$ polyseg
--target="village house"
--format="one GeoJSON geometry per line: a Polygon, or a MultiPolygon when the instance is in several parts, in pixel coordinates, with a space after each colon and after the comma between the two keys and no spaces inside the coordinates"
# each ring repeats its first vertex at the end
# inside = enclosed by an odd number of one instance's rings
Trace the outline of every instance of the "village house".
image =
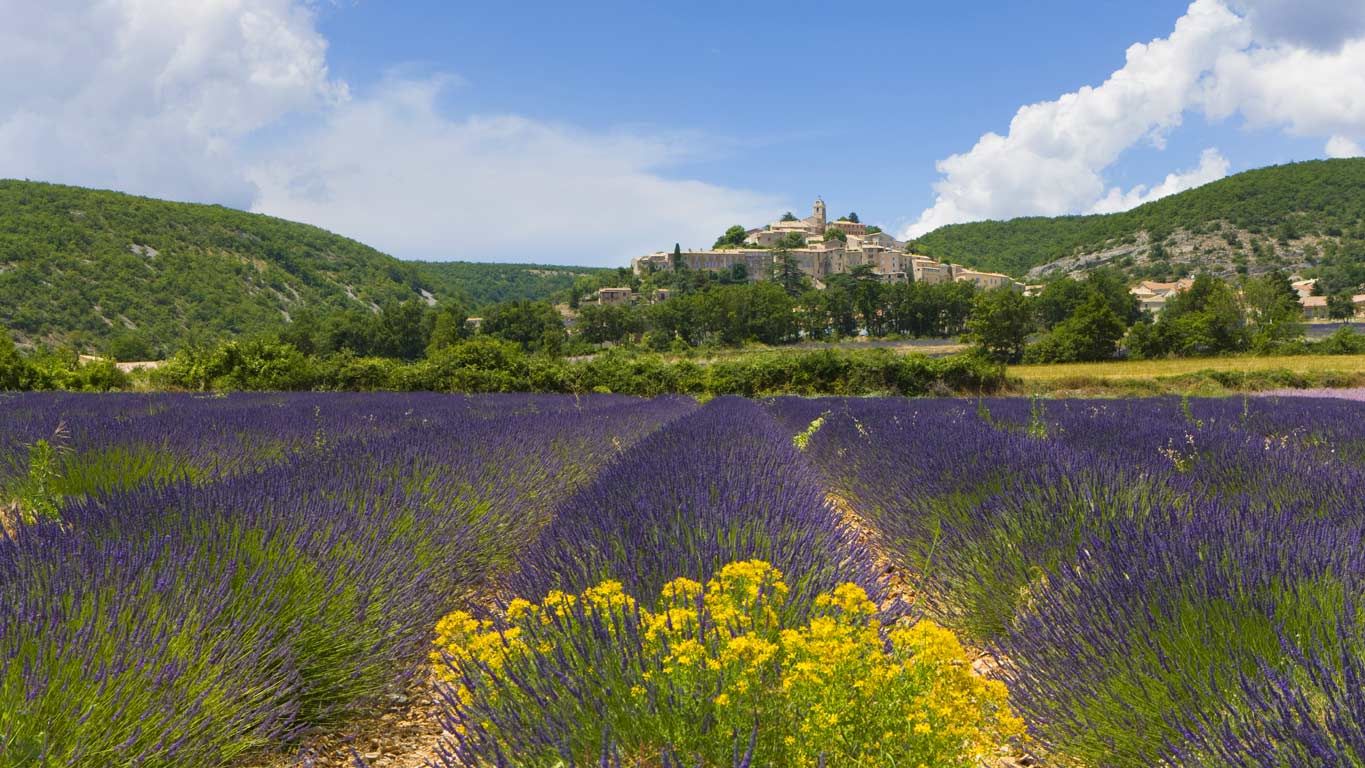
{"type": "MultiPolygon", "coordinates": [[[[828,222],[825,202],[817,197],[809,217],[775,221],[762,228],[748,230],[742,246],[685,251],[675,255],[685,269],[733,272],[741,264],[750,281],[767,280],[776,257],[775,249],[795,235],[802,244],[785,249],[797,266],[820,289],[830,275],[848,273],[860,267],[870,267],[874,277],[884,282],[907,282],[942,283],[967,280],[984,289],[1006,287],[1022,292],[1024,285],[1003,274],[978,271],[957,265],[943,264],[926,256],[910,253],[906,243],[868,225],[843,219],[828,222]],[[827,235],[831,229],[843,236],[827,235]]],[[[661,251],[632,259],[632,270],[638,275],[674,269],[675,254],[661,251]]]]}
{"type": "Polygon", "coordinates": [[[983,272],[966,268],[959,265],[949,265],[952,280],[960,282],[964,281],[973,282],[980,288],[989,290],[1001,288],[1008,288],[1017,292],[1023,292],[1025,285],[1006,275],[999,273],[983,272]]]}
{"type": "Polygon", "coordinates": [[[1184,278],[1174,282],[1163,282],[1147,280],[1142,281],[1128,291],[1137,298],[1141,310],[1149,312],[1154,315],[1159,314],[1164,308],[1169,298],[1190,288],[1194,281],[1190,278],[1184,278]]]}
{"type": "Polygon", "coordinates": [[[598,304],[607,305],[623,305],[631,303],[635,296],[631,288],[627,287],[607,287],[598,289],[597,296],[598,304]]]}
{"type": "Polygon", "coordinates": [[[1315,319],[1328,319],[1328,300],[1326,296],[1317,296],[1309,295],[1307,296],[1301,296],[1299,300],[1303,311],[1303,317],[1310,320],[1315,319]]]}
{"type": "MultiPolygon", "coordinates": [[[[1328,298],[1324,296],[1315,296],[1311,295],[1301,295],[1299,300],[1302,307],[1305,319],[1330,319],[1328,307],[1328,298]]],[[[1351,297],[1354,319],[1365,319],[1365,294],[1356,294],[1351,297]]]]}

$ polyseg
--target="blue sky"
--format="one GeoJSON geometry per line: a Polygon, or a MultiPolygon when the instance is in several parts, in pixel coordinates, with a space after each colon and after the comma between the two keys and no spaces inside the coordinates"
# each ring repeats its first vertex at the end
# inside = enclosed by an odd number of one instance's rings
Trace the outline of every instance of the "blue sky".
{"type": "Polygon", "coordinates": [[[1249,168],[1295,160],[1360,154],[1365,127],[1365,0],[1056,1],[1035,3],[449,3],[430,0],[200,0],[0,2],[0,15],[18,21],[0,32],[0,67],[29,75],[0,84],[0,176],[45,179],[239,207],[318,224],[406,258],[620,264],[647,250],[704,246],[729,223],[759,225],[789,208],[804,213],[814,195],[907,237],[957,220],[1118,210],[1249,168]]]}
{"type": "MultiPolygon", "coordinates": [[[[395,65],[417,72],[452,72],[462,80],[441,101],[450,114],[513,113],[600,130],[624,126],[684,134],[703,147],[700,155],[667,170],[668,175],[766,191],[803,208],[819,193],[841,213],[853,208],[869,220],[898,223],[932,203],[936,160],[968,147],[980,134],[1006,125],[1017,108],[1099,81],[1122,65],[1126,46],[1166,34],[1187,5],[1183,2],[1053,1],[1036,4],[863,3],[853,4],[765,2],[672,4],[613,3],[485,3],[457,9],[445,2],[369,3],[329,8],[319,23],[331,44],[329,60],[336,73],[360,89],[376,84],[395,65]]],[[[1318,154],[1321,147],[1311,143],[1286,155],[1283,141],[1259,142],[1228,131],[1247,144],[1242,168],[1318,154]]],[[[1194,126],[1167,154],[1178,163],[1195,164],[1209,130],[1194,126]]],[[[1113,168],[1113,179],[1127,186],[1150,180],[1143,152],[1113,168]]]]}

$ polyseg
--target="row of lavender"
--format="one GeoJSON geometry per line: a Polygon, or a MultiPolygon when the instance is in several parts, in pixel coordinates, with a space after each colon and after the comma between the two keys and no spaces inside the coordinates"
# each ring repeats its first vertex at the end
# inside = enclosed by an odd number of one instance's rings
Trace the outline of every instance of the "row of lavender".
{"type": "MultiPolygon", "coordinates": [[[[508,592],[536,603],[550,595],[579,593],[609,579],[622,583],[623,595],[654,596],[679,577],[705,584],[727,564],[760,559],[785,575],[784,623],[796,624],[811,609],[815,596],[851,580],[876,597],[881,593],[867,554],[832,512],[817,474],[793,448],[790,433],[758,405],[742,398],[720,398],[636,443],[561,504],[539,538],[518,556],[508,592]]],[[[582,601],[567,608],[569,624],[590,629],[573,640],[573,650],[529,648],[531,673],[515,675],[507,690],[487,697],[449,694],[445,725],[456,738],[442,747],[443,765],[548,765],[601,764],[685,764],[672,750],[688,739],[707,745],[683,752],[687,764],[768,765],[762,757],[764,738],[776,723],[751,723],[742,732],[728,733],[711,715],[675,724],[670,735],[643,721],[638,697],[667,696],[654,689],[668,674],[660,657],[648,653],[638,605],[614,621],[582,601]],[[635,694],[623,693],[631,680],[640,682],[635,694]]],[[[719,690],[688,696],[704,712],[719,690]]],[[[478,685],[463,671],[465,684],[477,688],[493,684],[490,669],[478,685]]],[[[657,715],[668,708],[660,703],[643,708],[657,715]]]]}
{"type": "Polygon", "coordinates": [[[834,487],[880,530],[886,548],[920,575],[922,606],[995,653],[1042,750],[1060,762],[1112,766],[1357,766],[1365,763],[1365,546],[1365,406],[1327,400],[919,401],[828,399],[774,401],[770,408],[795,433],[824,416],[808,443],[808,453],[834,487]]]}
{"type": "Polygon", "coordinates": [[[45,438],[59,443],[60,515],[0,539],[0,766],[57,765],[212,766],[357,713],[420,668],[431,624],[510,562],[517,547],[545,525],[553,505],[589,479],[597,466],[665,423],[695,408],[692,400],[409,395],[189,397],[28,395],[0,401],[0,490],[13,491],[31,470],[25,447],[45,438]]]}

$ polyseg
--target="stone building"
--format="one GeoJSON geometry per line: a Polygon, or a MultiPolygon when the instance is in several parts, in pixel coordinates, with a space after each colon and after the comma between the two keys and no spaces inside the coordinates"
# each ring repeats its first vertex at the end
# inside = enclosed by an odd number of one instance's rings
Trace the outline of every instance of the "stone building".
{"type": "Polygon", "coordinates": [[[1138,300],[1140,310],[1154,314],[1159,314],[1164,308],[1168,300],[1175,295],[1189,289],[1193,284],[1193,278],[1184,278],[1174,282],[1163,282],[1148,280],[1142,281],[1128,291],[1138,300]]]}
{"type": "Polygon", "coordinates": [[[597,293],[597,299],[600,304],[605,305],[623,305],[631,303],[636,296],[630,287],[605,287],[599,289],[597,293]]]}
{"type": "MultiPolygon", "coordinates": [[[[787,250],[801,270],[819,286],[831,275],[847,273],[868,265],[877,279],[887,282],[909,281],[931,283],[970,281],[984,288],[1008,287],[1020,291],[1024,286],[1006,275],[972,270],[956,265],[942,264],[928,257],[910,253],[907,244],[882,231],[871,231],[865,224],[843,220],[828,222],[825,202],[817,197],[809,217],[775,221],[762,228],[748,230],[743,247],[684,251],[679,256],[684,267],[696,270],[732,271],[737,264],[743,264],[749,280],[768,279],[781,241],[797,236],[804,242],[787,250]],[[829,229],[838,230],[844,237],[826,236],[829,229]]],[[[632,268],[637,275],[673,269],[673,254],[661,251],[632,259],[632,268]]]]}

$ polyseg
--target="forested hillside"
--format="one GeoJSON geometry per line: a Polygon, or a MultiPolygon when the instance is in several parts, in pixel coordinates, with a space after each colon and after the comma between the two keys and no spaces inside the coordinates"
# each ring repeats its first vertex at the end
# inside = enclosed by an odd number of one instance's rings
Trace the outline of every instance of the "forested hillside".
{"type": "Polygon", "coordinates": [[[302,310],[375,309],[389,302],[458,300],[469,310],[510,298],[543,298],[572,284],[580,269],[464,263],[436,264],[401,261],[353,240],[310,226],[217,206],[175,203],[105,191],[25,181],[0,180],[0,324],[22,345],[63,345],[85,352],[107,352],[112,346],[122,350],[120,356],[162,356],[190,342],[279,328],[302,310]]]}
{"type": "Polygon", "coordinates": [[[1075,272],[1104,263],[1123,269],[1132,276],[1157,277],[1207,270],[1222,274],[1254,274],[1276,268],[1316,270],[1340,283],[1358,283],[1365,279],[1365,158],[1297,163],[1249,171],[1120,213],[1107,215],[1021,218],[946,226],[925,235],[914,243],[915,249],[935,258],[1035,279],[1057,272],[1075,272]]]}
{"type": "Polygon", "coordinates": [[[596,278],[615,274],[618,270],[607,268],[577,267],[525,264],[496,264],[455,261],[451,262],[411,262],[423,280],[436,295],[457,298],[472,311],[484,306],[506,301],[547,299],[567,293],[579,277],[596,278]]]}

